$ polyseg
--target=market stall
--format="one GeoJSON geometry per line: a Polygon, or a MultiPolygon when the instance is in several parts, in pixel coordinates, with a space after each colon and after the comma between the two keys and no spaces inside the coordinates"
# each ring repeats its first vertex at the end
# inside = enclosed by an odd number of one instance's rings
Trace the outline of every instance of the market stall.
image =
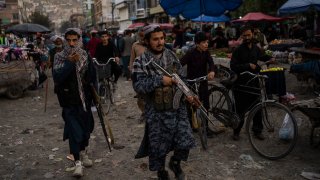
{"type": "Polygon", "coordinates": [[[297,47],[293,47],[289,49],[292,51],[297,52],[307,56],[308,57],[313,57],[319,60],[320,60],[320,48],[309,48],[297,47]]]}
{"type": "Polygon", "coordinates": [[[286,51],[290,49],[288,48],[297,47],[302,47],[304,46],[304,42],[299,39],[276,39],[272,41],[269,44],[268,49],[274,51],[286,51]]]}
{"type": "Polygon", "coordinates": [[[213,59],[215,65],[224,66],[222,67],[230,68],[230,64],[231,56],[232,54],[228,52],[228,49],[222,48],[224,49],[219,49],[211,50],[210,52],[211,56],[213,59]]]}

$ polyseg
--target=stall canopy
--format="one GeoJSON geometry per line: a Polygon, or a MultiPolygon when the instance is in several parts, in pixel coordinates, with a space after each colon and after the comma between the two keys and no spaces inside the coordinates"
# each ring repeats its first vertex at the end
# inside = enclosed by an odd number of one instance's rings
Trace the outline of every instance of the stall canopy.
{"type": "Polygon", "coordinates": [[[140,23],[134,23],[128,26],[129,29],[133,29],[138,28],[145,26],[145,23],[141,22],[142,23],[138,22],[140,23]]]}
{"type": "Polygon", "coordinates": [[[196,18],[192,19],[192,21],[197,22],[225,22],[230,21],[230,18],[227,16],[223,14],[223,15],[215,17],[211,16],[208,16],[202,15],[196,18]]]}
{"type": "MultiPolygon", "coordinates": [[[[151,24],[156,24],[160,26],[160,28],[165,29],[172,29],[174,25],[170,23],[153,23],[151,24]]],[[[144,26],[148,24],[141,22],[143,23],[138,23],[130,24],[132,25],[128,26],[128,29],[135,29],[144,27],[144,26]]]]}
{"type": "Polygon", "coordinates": [[[170,23],[161,23],[159,24],[162,29],[172,29],[174,25],[170,23]]]}
{"type": "Polygon", "coordinates": [[[279,8],[278,13],[278,14],[282,15],[292,13],[297,13],[306,11],[313,7],[318,11],[320,11],[320,0],[289,0],[279,8]]]}
{"type": "Polygon", "coordinates": [[[286,18],[275,17],[268,15],[265,14],[260,12],[252,12],[245,15],[245,16],[239,19],[231,21],[234,22],[240,22],[257,21],[271,21],[276,22],[286,20],[286,18]]]}
{"type": "Polygon", "coordinates": [[[185,18],[187,19],[191,19],[199,17],[200,15],[215,16],[219,16],[227,11],[231,11],[236,9],[242,4],[242,0],[173,0],[175,1],[169,0],[160,0],[160,4],[164,10],[167,14],[175,17],[181,15],[185,18]]]}

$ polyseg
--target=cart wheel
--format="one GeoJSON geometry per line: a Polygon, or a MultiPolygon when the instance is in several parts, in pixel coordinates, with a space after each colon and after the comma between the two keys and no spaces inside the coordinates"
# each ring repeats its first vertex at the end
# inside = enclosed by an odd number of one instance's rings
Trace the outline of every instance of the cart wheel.
{"type": "Polygon", "coordinates": [[[21,86],[15,85],[10,87],[9,87],[6,93],[7,97],[11,99],[15,99],[20,98],[23,94],[23,88],[21,86]]]}
{"type": "Polygon", "coordinates": [[[319,130],[316,126],[312,126],[310,138],[310,144],[312,147],[317,148],[320,144],[319,136],[320,136],[319,130]]]}

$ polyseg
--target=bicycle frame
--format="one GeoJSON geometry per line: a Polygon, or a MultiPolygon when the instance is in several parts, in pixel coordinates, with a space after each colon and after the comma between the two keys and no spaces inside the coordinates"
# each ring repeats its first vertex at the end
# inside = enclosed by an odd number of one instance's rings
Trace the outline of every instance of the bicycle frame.
{"type": "MultiPolygon", "coordinates": [[[[207,76],[204,76],[190,80],[187,80],[188,83],[192,83],[193,84],[188,84],[188,85],[193,92],[199,97],[199,88],[200,84],[202,81],[206,81],[208,78],[207,76]]],[[[200,110],[205,114],[205,118],[211,123],[214,124],[211,119],[210,119],[208,115],[208,111],[206,109],[201,102],[201,105],[200,110]]]]}
{"type": "Polygon", "coordinates": [[[256,95],[256,99],[252,98],[252,104],[249,103],[242,115],[248,114],[245,119],[247,133],[249,137],[249,140],[255,151],[262,156],[268,159],[274,160],[282,158],[291,152],[297,140],[297,125],[293,115],[289,108],[288,108],[282,104],[268,98],[265,83],[266,75],[254,74],[250,72],[244,72],[239,75],[248,74],[252,76],[244,85],[238,85],[236,86],[232,85],[234,81],[230,80],[222,83],[226,87],[213,86],[212,91],[220,93],[220,100],[223,104],[215,104],[217,113],[221,113],[238,112],[234,109],[230,109],[230,103],[235,108],[234,95],[232,91],[237,90],[237,92],[241,92],[249,94],[256,95]],[[280,133],[286,118],[291,122],[293,131],[289,132],[293,134],[287,139],[281,139],[280,133]],[[249,83],[258,79],[258,81],[255,87],[249,86],[249,83]],[[268,135],[259,139],[256,134],[267,134],[268,135]],[[228,104],[229,109],[219,108],[228,104]],[[275,147],[275,150],[269,147],[275,147]],[[266,138],[269,140],[262,141],[266,138]],[[229,94],[230,90],[232,94],[229,94]],[[245,87],[245,89],[240,87],[245,87]]]}
{"type": "MultiPolygon", "coordinates": [[[[95,65],[96,64],[98,66],[99,66],[103,67],[108,65],[111,61],[115,61],[115,58],[109,58],[107,62],[105,63],[99,63],[96,58],[92,58],[92,59],[95,65]]],[[[103,83],[109,87],[111,88],[111,84],[113,87],[113,83],[110,84],[110,82],[112,82],[108,76],[107,78],[103,78],[103,83]]],[[[100,88],[100,84],[99,79],[100,79],[97,75],[98,89],[100,88]]]]}
{"type": "MultiPolygon", "coordinates": [[[[266,92],[265,83],[265,79],[267,78],[269,78],[265,75],[254,74],[248,71],[246,71],[242,73],[239,74],[242,75],[248,74],[253,76],[253,78],[248,81],[247,81],[246,85],[237,85],[237,87],[233,86],[230,88],[226,88],[228,95],[231,91],[231,96],[229,95],[231,97],[232,103],[232,111],[236,112],[235,101],[233,93],[234,90],[248,94],[259,96],[256,101],[252,103],[248,109],[245,111],[248,112],[256,105],[263,102],[270,101],[275,101],[273,100],[269,100],[266,92]],[[253,87],[249,85],[248,84],[257,78],[258,78],[259,87],[253,87]],[[244,90],[240,88],[245,88],[249,90],[244,90]],[[259,92],[259,93],[256,92],[260,91],[259,92]]],[[[222,97],[220,97],[219,101],[220,103],[220,101],[222,97]]]]}
{"type": "MultiPolygon", "coordinates": [[[[271,125],[269,119],[268,121],[268,117],[265,102],[270,101],[274,102],[274,100],[269,100],[267,94],[265,84],[265,79],[268,78],[266,75],[255,74],[245,71],[247,72],[241,73],[244,74],[249,74],[253,76],[254,76],[249,82],[255,79],[256,78],[258,78],[259,82],[260,92],[260,94],[257,94],[260,96],[259,99],[254,102],[253,103],[248,109],[248,110],[246,111],[250,113],[251,109],[252,109],[256,106],[257,106],[261,104],[263,108],[262,109],[262,121],[266,127],[267,125],[270,130],[271,125]]],[[[256,89],[258,88],[253,88],[256,89]]]]}
{"type": "MultiPolygon", "coordinates": [[[[111,79],[110,77],[103,77],[101,80],[99,77],[99,73],[97,73],[97,90],[99,93],[99,95],[103,103],[107,105],[107,112],[109,112],[110,106],[114,103],[113,94],[115,91],[115,87],[114,83],[111,79]]],[[[115,61],[115,58],[109,58],[107,62],[105,63],[99,63],[96,58],[93,58],[93,61],[96,66],[104,67],[108,65],[110,62],[115,61]]],[[[102,69],[103,71],[101,72],[104,72],[104,69],[102,69]]]]}
{"type": "Polygon", "coordinates": [[[248,74],[254,77],[248,81],[246,85],[238,85],[238,88],[233,86],[233,87],[228,90],[229,93],[231,89],[232,97],[231,95],[232,109],[233,107],[232,111],[236,113],[236,109],[234,96],[233,91],[236,90],[240,92],[245,92],[243,93],[259,96],[259,98],[252,103],[245,112],[249,112],[250,113],[253,108],[260,105],[261,104],[263,108],[262,115],[262,122],[263,122],[265,126],[271,127],[270,120],[269,122],[266,110],[265,102],[275,102],[275,100],[269,100],[267,94],[265,84],[265,79],[268,78],[266,75],[254,74],[248,71],[246,71],[242,73],[239,74],[242,75],[248,74]],[[259,87],[254,87],[247,85],[251,82],[256,79],[257,77],[258,79],[259,87]],[[249,89],[250,90],[241,90],[241,87],[249,89]],[[257,93],[258,90],[261,93],[257,93]]]}

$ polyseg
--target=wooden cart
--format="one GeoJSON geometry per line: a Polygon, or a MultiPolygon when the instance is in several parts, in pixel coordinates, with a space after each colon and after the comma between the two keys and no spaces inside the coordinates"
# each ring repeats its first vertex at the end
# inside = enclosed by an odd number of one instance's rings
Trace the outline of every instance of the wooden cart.
{"type": "Polygon", "coordinates": [[[14,60],[16,61],[11,61],[3,63],[0,64],[0,94],[6,94],[8,98],[12,99],[16,99],[21,97],[26,89],[35,81],[37,77],[37,73],[35,68],[35,64],[33,61],[29,60],[14,60]]]}
{"type": "Polygon", "coordinates": [[[320,127],[320,97],[318,97],[313,99],[307,100],[298,101],[290,103],[291,107],[292,105],[292,110],[298,110],[308,117],[312,126],[311,128],[310,137],[310,144],[316,146],[320,145],[320,142],[314,142],[314,135],[315,129],[320,127]]]}

